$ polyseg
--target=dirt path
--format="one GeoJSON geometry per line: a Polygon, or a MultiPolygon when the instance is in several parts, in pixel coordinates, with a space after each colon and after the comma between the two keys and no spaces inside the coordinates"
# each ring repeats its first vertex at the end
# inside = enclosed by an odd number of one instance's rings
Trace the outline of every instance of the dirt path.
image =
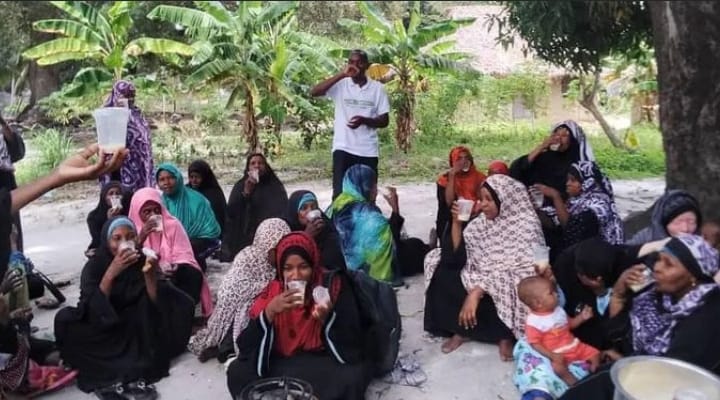
{"type": "MultiPolygon", "coordinates": [[[[422,389],[375,382],[367,394],[367,399],[470,399],[491,400],[519,398],[510,378],[512,364],[499,362],[496,346],[476,343],[469,343],[450,355],[440,354],[440,343],[424,336],[422,327],[423,309],[422,276],[407,280],[409,286],[398,291],[400,309],[403,319],[403,332],[402,351],[415,353],[429,377],[422,389]]],[[[79,293],[78,285],[79,275],[85,260],[83,253],[90,240],[84,220],[86,215],[96,204],[96,194],[89,193],[86,200],[66,201],[53,201],[27,207],[22,213],[25,234],[26,252],[38,268],[55,280],[71,280],[72,284],[63,290],[68,299],[66,305],[76,305],[79,293]]],[[[173,363],[169,377],[156,384],[163,399],[184,400],[228,397],[223,366],[213,361],[201,364],[187,352],[173,363]]],[[[436,205],[434,184],[397,185],[401,212],[406,219],[406,229],[409,235],[427,240],[429,230],[434,224],[436,205]]],[[[639,181],[618,181],[614,183],[618,205],[623,216],[646,208],[664,191],[664,181],[659,178],[639,181]]],[[[329,181],[288,185],[288,193],[301,188],[315,191],[322,208],[329,204],[331,194],[329,181]]],[[[37,310],[33,324],[40,327],[38,337],[51,337],[54,311],[37,310]]],[[[92,398],[72,386],[46,398],[57,400],[92,398]]],[[[228,265],[210,263],[209,274],[211,287],[216,289],[228,265]]],[[[380,200],[382,209],[387,213],[390,209],[380,200]]],[[[386,185],[393,182],[381,182],[386,185]]]]}

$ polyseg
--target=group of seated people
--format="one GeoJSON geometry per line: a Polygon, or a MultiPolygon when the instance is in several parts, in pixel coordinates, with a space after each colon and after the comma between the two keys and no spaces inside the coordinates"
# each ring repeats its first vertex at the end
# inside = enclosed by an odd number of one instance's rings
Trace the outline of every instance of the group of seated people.
{"type": "Polygon", "coordinates": [[[650,225],[626,239],[623,224],[616,207],[612,186],[597,164],[581,127],[571,120],[555,125],[550,136],[528,154],[514,161],[507,172],[483,177],[473,167],[469,149],[458,147],[450,153],[450,170],[438,180],[438,232],[441,246],[427,254],[425,261],[425,302],[424,329],[431,334],[447,338],[441,348],[444,353],[452,352],[469,340],[498,344],[501,360],[514,361],[513,380],[524,400],[569,399],[613,399],[614,386],[609,373],[613,360],[632,355],[657,355],[680,359],[718,373],[720,369],[720,325],[711,315],[719,311],[720,291],[717,284],[720,238],[720,226],[715,222],[703,222],[700,204],[688,191],[670,190],[654,203],[650,225]],[[469,222],[459,219],[459,198],[474,200],[475,206],[469,222]],[[537,260],[537,248],[550,252],[544,263],[537,260]]]}
{"type": "MultiPolygon", "coordinates": [[[[627,241],[610,182],[598,166],[582,129],[572,121],[564,121],[530,153],[507,165],[492,161],[486,175],[477,169],[469,148],[460,145],[450,151],[449,170],[437,179],[438,216],[429,243],[405,236],[396,189],[379,187],[377,174],[369,166],[353,165],[344,176],[342,191],[323,212],[313,192],[299,189],[290,196],[262,154],[249,155],[242,178],[234,185],[228,202],[209,164],[198,159],[189,166],[187,187],[177,166],[161,163],[156,172],[157,187],[128,192],[117,181],[103,185],[98,205],[87,217],[91,240],[81,278],[78,306],[61,309],[55,317],[55,344],[29,342],[12,348],[30,352],[36,365],[48,365],[50,358],[61,359],[63,364],[47,370],[59,383],[77,378],[78,387],[103,399],[155,399],[158,395],[152,383],[168,375],[171,360],[188,349],[202,362],[215,359],[226,364],[228,389],[235,399],[261,378],[291,376],[310,383],[319,399],[363,399],[370,380],[378,374],[371,358],[373,344],[363,332],[368,328],[349,272],[362,271],[375,280],[397,287],[404,284],[403,277],[425,273],[424,331],[446,339],[440,349],[449,354],[471,340],[498,344],[501,360],[516,362],[512,377],[524,400],[613,398],[608,364],[626,355],[649,354],[673,357],[720,372],[720,325],[713,317],[720,295],[714,276],[718,273],[720,226],[703,222],[698,201],[686,191],[670,190],[654,204],[650,225],[627,241]],[[207,259],[212,256],[232,262],[213,299],[206,277],[207,259]],[[463,218],[459,199],[473,202],[470,218],[463,218]],[[376,202],[381,193],[392,212],[387,219],[376,202]],[[537,249],[549,247],[546,265],[537,261],[537,249]],[[204,318],[194,318],[199,304],[204,318]],[[655,284],[645,284],[651,274],[655,284]]],[[[21,386],[9,376],[0,375],[4,390],[14,390],[21,386]]],[[[6,310],[0,309],[0,326],[7,326],[6,310]]]]}

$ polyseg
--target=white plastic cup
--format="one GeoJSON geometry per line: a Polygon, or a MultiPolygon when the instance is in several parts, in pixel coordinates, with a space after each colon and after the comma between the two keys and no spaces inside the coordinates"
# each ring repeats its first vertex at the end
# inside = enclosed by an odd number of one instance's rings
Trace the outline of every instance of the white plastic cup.
{"type": "Polygon", "coordinates": [[[256,183],[259,183],[259,170],[255,169],[251,169],[248,174],[256,183]]]}
{"type": "Polygon", "coordinates": [[[321,217],[322,216],[322,212],[318,209],[312,209],[314,210],[310,210],[306,215],[306,219],[309,221],[313,221],[321,217]]]}
{"type": "Polygon", "coordinates": [[[533,204],[536,208],[540,208],[543,206],[545,198],[542,192],[536,188],[534,187],[530,187],[528,191],[529,191],[533,204]]]}
{"type": "Polygon", "coordinates": [[[469,221],[472,211],[473,207],[475,203],[471,200],[461,198],[461,199],[457,200],[458,208],[458,221],[469,221]]]}
{"type": "Polygon", "coordinates": [[[323,286],[316,286],[313,290],[313,298],[316,304],[326,306],[328,306],[331,300],[329,292],[327,288],[323,286]]]}
{"type": "Polygon", "coordinates": [[[122,209],[122,197],[120,196],[111,196],[110,198],[111,204],[111,208],[116,209],[122,209]]]}
{"type": "Polygon", "coordinates": [[[151,217],[151,221],[152,220],[156,222],[156,226],[154,229],[154,231],[158,232],[162,232],[163,230],[163,220],[162,215],[156,214],[151,217]]]}
{"type": "Polygon", "coordinates": [[[554,152],[558,151],[560,147],[560,144],[553,144],[549,146],[549,149],[554,152]]]}
{"type": "Polygon", "coordinates": [[[128,249],[133,250],[135,249],[135,243],[131,241],[124,241],[120,243],[118,247],[118,252],[120,253],[128,249]]]}
{"type": "Polygon", "coordinates": [[[93,113],[95,119],[98,143],[99,147],[107,154],[126,147],[127,127],[130,115],[130,109],[122,107],[108,107],[95,110],[93,113]]]}
{"type": "Polygon", "coordinates": [[[629,288],[634,292],[638,292],[642,290],[654,282],[654,279],[652,275],[652,271],[648,268],[645,268],[643,271],[644,278],[643,282],[635,285],[630,285],[629,288]]]}
{"type": "Polygon", "coordinates": [[[550,266],[549,261],[549,247],[542,245],[538,245],[533,248],[533,258],[534,262],[538,267],[539,272],[542,273],[550,266]]]}
{"type": "Polygon", "coordinates": [[[291,291],[293,290],[297,290],[301,291],[296,295],[297,299],[295,303],[298,304],[303,304],[305,300],[305,291],[307,282],[303,280],[292,280],[287,282],[287,290],[291,291]]]}

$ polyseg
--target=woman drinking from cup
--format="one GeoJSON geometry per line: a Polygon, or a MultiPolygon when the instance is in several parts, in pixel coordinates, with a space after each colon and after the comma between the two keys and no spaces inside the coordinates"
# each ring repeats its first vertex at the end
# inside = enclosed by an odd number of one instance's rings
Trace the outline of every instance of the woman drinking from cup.
{"type": "MultiPolygon", "coordinates": [[[[612,316],[628,308],[632,330],[630,340],[633,355],[653,355],[679,359],[709,370],[717,374],[720,370],[720,321],[717,316],[720,305],[720,289],[713,279],[718,270],[718,252],[700,237],[692,234],[681,234],[668,241],[659,253],[653,269],[654,287],[631,299],[631,286],[644,282],[643,265],[637,266],[624,272],[614,287],[609,309],[612,316]]],[[[568,400],[580,399],[588,400],[613,398],[614,388],[607,366],[570,389],[560,398],[568,400]]],[[[620,358],[620,353],[607,354],[613,360],[620,358]]]]}
{"type": "Polygon", "coordinates": [[[248,156],[242,178],[234,185],[228,200],[226,230],[223,237],[221,261],[232,261],[236,254],[245,247],[251,244],[257,228],[260,223],[269,218],[282,218],[287,208],[287,194],[284,186],[268,163],[264,155],[260,153],[253,153],[248,156]]]}
{"type": "Polygon", "coordinates": [[[319,249],[323,266],[329,269],[346,269],[345,260],[339,242],[339,238],[334,226],[319,208],[317,199],[314,193],[306,190],[300,190],[291,194],[288,203],[288,207],[285,219],[292,231],[304,231],[314,239],[319,249]]]}
{"type": "Polygon", "coordinates": [[[277,246],[277,276],[258,297],[250,310],[250,323],[238,339],[239,356],[231,362],[227,371],[227,381],[231,395],[236,398],[246,386],[262,378],[286,376],[304,380],[311,384],[317,398],[327,400],[363,400],[370,376],[362,358],[363,334],[357,304],[351,290],[346,287],[346,279],[343,274],[334,275],[330,282],[325,282],[326,271],[321,267],[319,253],[314,240],[303,232],[293,232],[281,239],[277,246]]]}
{"type": "Polygon", "coordinates": [[[127,217],[117,217],[108,221],[103,229],[102,242],[96,253],[82,270],[80,299],[77,308],[69,307],[60,310],[55,318],[55,334],[62,359],[79,371],[77,387],[86,392],[93,392],[101,399],[154,398],[158,397],[151,383],[168,375],[170,360],[183,352],[191,331],[193,308],[192,299],[159,277],[158,261],[146,258],[138,249],[138,234],[133,223],[127,217]]]}
{"type": "MultiPolygon", "coordinates": [[[[486,178],[484,174],[477,170],[470,150],[464,146],[456,146],[451,151],[449,155],[449,165],[450,169],[439,177],[437,181],[437,192],[438,206],[435,230],[436,234],[439,238],[443,238],[445,230],[451,220],[450,210],[455,200],[462,199],[469,201],[474,205],[476,200],[478,200],[477,191],[486,178]]],[[[434,247],[437,243],[428,243],[434,247]]]]}
{"type": "Polygon", "coordinates": [[[93,255],[100,242],[102,228],[107,220],[117,216],[127,216],[132,193],[127,190],[119,181],[111,181],[104,185],[100,193],[100,197],[96,208],[89,213],[87,219],[88,229],[92,239],[85,253],[88,258],[93,255]]]}
{"type": "Polygon", "coordinates": [[[526,308],[518,299],[515,287],[523,279],[535,274],[533,248],[545,244],[538,218],[532,207],[525,188],[521,183],[506,175],[492,175],[486,180],[481,189],[481,203],[482,215],[470,221],[463,230],[464,223],[459,220],[459,207],[455,204],[449,239],[442,248],[431,251],[425,258],[426,289],[424,329],[434,335],[450,337],[442,346],[443,353],[452,352],[468,340],[499,343],[501,360],[512,360],[512,339],[522,336],[526,315],[526,308]]]}
{"type": "Polygon", "coordinates": [[[194,304],[201,303],[204,315],[208,317],[212,314],[213,306],[210,291],[205,277],[193,253],[191,243],[180,221],[171,215],[165,207],[157,190],[150,188],[144,188],[136,192],[130,204],[129,217],[139,230],[138,243],[142,246],[150,249],[158,254],[160,271],[178,287],[194,300],[194,304]]]}

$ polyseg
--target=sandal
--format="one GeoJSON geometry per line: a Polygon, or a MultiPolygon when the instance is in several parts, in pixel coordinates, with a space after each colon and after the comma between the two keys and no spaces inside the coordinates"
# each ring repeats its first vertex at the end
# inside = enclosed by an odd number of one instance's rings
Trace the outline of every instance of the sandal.
{"type": "Polygon", "coordinates": [[[103,388],[94,391],[94,393],[98,399],[103,400],[131,400],[124,395],[125,390],[121,382],[116,384],[103,388]]]}
{"type": "Polygon", "coordinates": [[[48,298],[43,298],[35,302],[39,309],[51,310],[59,308],[60,304],[60,302],[54,299],[48,298]]]}
{"type": "Polygon", "coordinates": [[[132,397],[133,400],[156,400],[159,396],[154,385],[148,384],[142,379],[125,385],[127,394],[132,397]]]}

